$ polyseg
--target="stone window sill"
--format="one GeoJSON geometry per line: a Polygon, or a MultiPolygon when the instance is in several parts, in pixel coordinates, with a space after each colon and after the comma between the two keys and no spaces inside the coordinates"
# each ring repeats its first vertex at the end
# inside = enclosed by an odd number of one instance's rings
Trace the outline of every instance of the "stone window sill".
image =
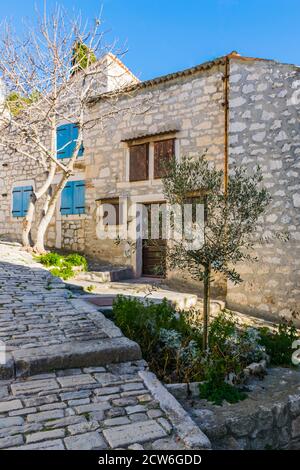
{"type": "Polygon", "coordinates": [[[71,214],[69,215],[62,215],[60,216],[60,220],[65,221],[82,220],[88,219],[87,218],[87,214],[71,214]]]}

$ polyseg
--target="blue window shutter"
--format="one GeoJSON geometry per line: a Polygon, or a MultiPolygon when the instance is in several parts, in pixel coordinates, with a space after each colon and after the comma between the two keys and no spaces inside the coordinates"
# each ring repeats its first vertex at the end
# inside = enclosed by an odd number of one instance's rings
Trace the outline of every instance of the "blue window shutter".
{"type": "Polygon", "coordinates": [[[22,217],[22,197],[23,191],[22,193],[22,188],[15,188],[13,191],[13,204],[12,213],[13,217],[22,217]]]}
{"type": "Polygon", "coordinates": [[[25,187],[18,187],[13,189],[13,207],[12,211],[13,217],[22,217],[26,216],[27,213],[30,200],[33,190],[32,186],[29,186],[25,187]]]}
{"type": "Polygon", "coordinates": [[[24,217],[27,213],[31,196],[32,196],[33,189],[32,186],[27,186],[29,187],[23,187],[22,202],[22,209],[23,215],[24,217]]]}
{"type": "Polygon", "coordinates": [[[67,125],[62,125],[57,128],[57,157],[58,159],[69,158],[70,156],[70,150],[71,144],[67,145],[71,140],[71,133],[70,131],[72,124],[65,124],[67,125]]]}
{"type": "Polygon", "coordinates": [[[61,214],[64,215],[68,215],[73,213],[73,182],[68,182],[62,192],[61,199],[61,214]]]}
{"type": "MultiPolygon", "coordinates": [[[[76,142],[78,138],[78,124],[68,124],[62,125],[57,128],[57,158],[60,159],[67,158],[71,158],[76,147],[76,142]]],[[[79,150],[78,155],[83,157],[84,149],[82,144],[79,150]]]]}
{"type": "MultiPolygon", "coordinates": [[[[78,136],[78,125],[76,124],[72,124],[71,127],[71,140],[72,140],[70,156],[72,156],[74,151],[76,147],[78,136]]],[[[83,156],[84,150],[83,145],[82,143],[78,152],[78,157],[83,156]]]]}
{"type": "Polygon", "coordinates": [[[81,214],[85,213],[85,182],[83,181],[75,181],[74,184],[74,214],[81,214]]]}

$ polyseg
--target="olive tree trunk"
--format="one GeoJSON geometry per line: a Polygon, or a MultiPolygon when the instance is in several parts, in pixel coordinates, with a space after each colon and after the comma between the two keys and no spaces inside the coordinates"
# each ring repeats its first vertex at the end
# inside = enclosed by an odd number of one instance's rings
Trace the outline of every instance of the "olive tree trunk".
{"type": "Polygon", "coordinates": [[[204,285],[203,308],[203,350],[206,354],[207,353],[209,348],[209,342],[208,333],[209,329],[210,307],[210,287],[211,273],[211,269],[210,264],[205,265],[204,278],[204,285]]]}

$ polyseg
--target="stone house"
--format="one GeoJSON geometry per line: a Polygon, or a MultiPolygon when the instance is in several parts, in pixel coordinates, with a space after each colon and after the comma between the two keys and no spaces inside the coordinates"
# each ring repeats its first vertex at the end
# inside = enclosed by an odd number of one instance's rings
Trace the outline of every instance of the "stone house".
{"type": "MultiPolygon", "coordinates": [[[[289,233],[289,241],[272,240],[256,249],[258,263],[238,266],[244,282],[238,286],[220,283],[229,308],[273,318],[300,310],[300,83],[300,67],[263,59],[241,57],[236,52],[189,69],[142,82],[138,81],[119,61],[114,62],[116,69],[123,70],[128,84],[118,98],[119,105],[136,110],[108,118],[104,126],[94,126],[84,134],[84,148],[76,166],[76,170],[68,183],[47,234],[47,246],[80,251],[105,263],[131,266],[135,276],[147,275],[151,271],[153,259],[141,241],[128,257],[124,242],[118,245],[112,240],[99,238],[97,228],[103,213],[104,204],[111,203],[119,210],[119,217],[115,224],[124,225],[125,215],[140,203],[147,204],[164,201],[161,178],[161,162],[173,153],[178,159],[182,156],[198,156],[204,153],[224,171],[226,179],[233,165],[244,164],[251,169],[259,163],[263,171],[265,183],[272,195],[272,203],[269,211],[261,221],[260,234],[266,237],[275,231],[289,233]]],[[[15,239],[20,239],[22,221],[26,208],[26,192],[43,181],[43,173],[29,162],[22,165],[17,155],[0,155],[0,236],[15,239]]],[[[89,112],[91,117],[105,113],[109,105],[110,93],[116,85],[108,84],[90,102],[89,112]]],[[[63,139],[63,132],[73,132],[62,124],[62,131],[58,138],[63,139]]],[[[67,151],[58,158],[68,158],[67,151]]],[[[129,224],[137,224],[134,218],[129,224]]]]}

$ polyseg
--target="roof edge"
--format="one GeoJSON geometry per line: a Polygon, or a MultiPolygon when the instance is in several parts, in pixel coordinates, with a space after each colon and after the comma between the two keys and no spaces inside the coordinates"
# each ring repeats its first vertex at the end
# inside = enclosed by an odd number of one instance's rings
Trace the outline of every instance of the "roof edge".
{"type": "MultiPolygon", "coordinates": [[[[283,63],[273,59],[269,59],[243,56],[235,51],[228,54],[186,69],[144,81],[139,81],[139,82],[127,85],[119,90],[119,94],[123,94],[147,88],[152,86],[171,81],[178,78],[195,74],[195,73],[211,69],[215,66],[224,65],[227,60],[235,60],[247,62],[252,62],[256,61],[265,62],[270,62],[277,64],[299,68],[296,64],[283,63]]],[[[90,99],[89,103],[93,104],[102,99],[111,97],[117,93],[107,93],[101,94],[90,99]]]]}
{"type": "MultiPolygon", "coordinates": [[[[154,85],[170,81],[179,77],[191,75],[200,71],[208,70],[214,66],[221,65],[225,64],[226,56],[222,56],[222,57],[215,59],[181,71],[175,72],[144,81],[128,85],[120,89],[119,93],[121,94],[150,87],[154,85]]],[[[116,94],[115,92],[113,93],[105,93],[94,97],[89,100],[90,103],[94,103],[104,98],[110,97],[116,94]]]]}

